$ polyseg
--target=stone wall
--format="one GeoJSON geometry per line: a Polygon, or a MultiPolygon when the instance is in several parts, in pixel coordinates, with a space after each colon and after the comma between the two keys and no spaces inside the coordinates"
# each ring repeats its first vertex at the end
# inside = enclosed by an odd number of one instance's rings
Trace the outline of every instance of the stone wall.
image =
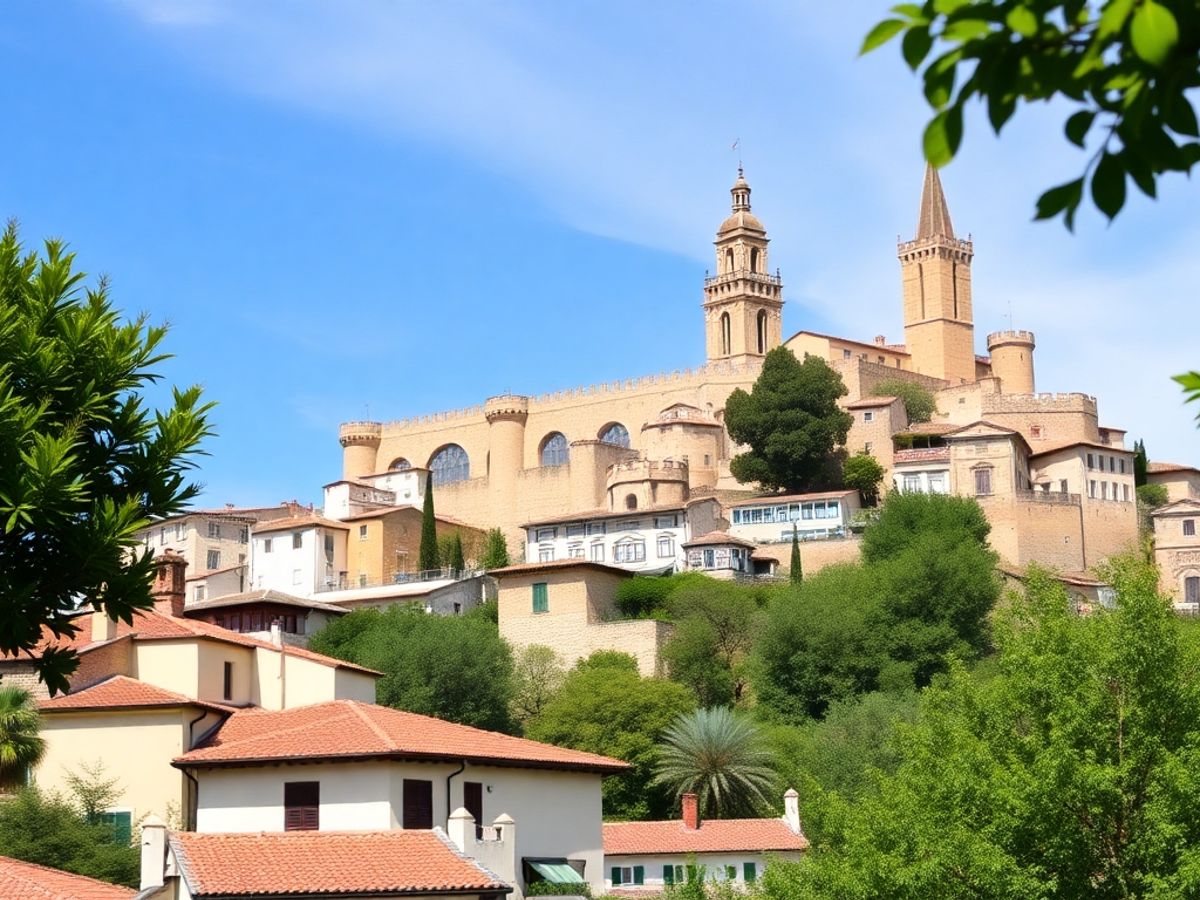
{"type": "MultiPolygon", "coordinates": [[[[861,540],[857,535],[841,539],[800,542],[802,570],[806,577],[816,573],[827,566],[850,562],[858,562],[861,557],[861,540]]],[[[787,575],[791,562],[791,544],[787,542],[765,544],[756,544],[753,553],[754,557],[765,557],[774,559],[780,564],[780,575],[787,575]]]]}

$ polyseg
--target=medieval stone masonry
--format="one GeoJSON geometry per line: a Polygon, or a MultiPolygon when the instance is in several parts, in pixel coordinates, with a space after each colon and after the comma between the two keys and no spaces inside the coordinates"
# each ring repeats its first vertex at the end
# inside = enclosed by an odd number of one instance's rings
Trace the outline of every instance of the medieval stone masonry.
{"type": "MultiPolygon", "coordinates": [[[[769,268],[767,228],[751,211],[751,189],[740,168],[731,192],[731,212],[715,234],[715,274],[705,278],[701,308],[707,358],[694,368],[545,394],[492,396],[473,407],[387,423],[355,421],[342,424],[343,483],[376,486],[389,477],[432,474],[439,514],[478,528],[501,527],[513,548],[526,547],[527,558],[547,563],[563,548],[555,527],[576,514],[582,522],[602,514],[677,507],[705,497],[718,500],[717,529],[729,529],[731,504],[757,495],[756,486],[740,484],[730,475],[730,459],[738,453],[723,423],[725,401],[734,389],[752,389],[767,352],[782,344],[798,356],[819,355],[839,372],[849,391],[843,402],[854,416],[846,450],[871,452],[886,469],[884,488],[957,493],[978,497],[993,524],[993,546],[1009,564],[1020,566],[1037,560],[1065,571],[1084,571],[1137,542],[1137,520],[1131,451],[1124,449],[1124,430],[1101,426],[1097,401],[1086,393],[1036,393],[1033,333],[1017,329],[986,335],[987,355],[979,355],[974,331],[971,274],[974,243],[956,235],[938,173],[926,168],[915,237],[898,244],[905,343],[889,343],[884,336],[844,338],[804,330],[785,339],[782,332],[783,281],[769,268]],[[875,387],[890,378],[916,382],[934,391],[938,408],[931,423],[909,423],[901,401],[873,395],[875,387]]],[[[823,529],[819,535],[830,548],[807,554],[817,560],[854,558],[857,544],[848,529],[823,529]]],[[[757,542],[756,559],[786,561],[784,520],[777,539],[757,542]]]]}

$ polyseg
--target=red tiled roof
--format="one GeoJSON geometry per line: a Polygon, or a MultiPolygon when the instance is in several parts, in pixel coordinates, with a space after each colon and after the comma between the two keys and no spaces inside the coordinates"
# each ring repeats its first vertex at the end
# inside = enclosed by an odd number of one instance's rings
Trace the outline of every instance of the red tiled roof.
{"type": "Polygon", "coordinates": [[[38,702],[41,712],[50,712],[95,709],[164,708],[192,706],[210,709],[221,712],[230,712],[235,708],[187,697],[123,675],[116,675],[85,689],[38,702]]]}
{"type": "Polygon", "coordinates": [[[838,499],[855,494],[854,490],[843,490],[817,493],[801,494],[766,495],[738,501],[727,504],[729,508],[751,505],[768,505],[781,502],[838,499]]]}
{"type": "Polygon", "coordinates": [[[7,900],[129,900],[136,895],[134,890],[78,875],[6,857],[0,857],[0,896],[7,900]]]}
{"type": "Polygon", "coordinates": [[[394,830],[373,832],[300,831],[269,833],[173,833],[168,840],[192,895],[198,898],[254,896],[384,896],[406,894],[508,892],[512,889],[491,872],[461,854],[436,830],[394,830]]]}
{"type": "Polygon", "coordinates": [[[1089,447],[1117,454],[1125,454],[1134,455],[1132,450],[1113,446],[1090,440],[1073,440],[1043,447],[1039,445],[1036,451],[1030,456],[1041,456],[1077,447],[1089,447]]]}
{"type": "Polygon", "coordinates": [[[911,354],[905,349],[905,345],[886,344],[882,345],[871,343],[805,330],[800,330],[784,341],[785,345],[801,335],[808,335],[816,337],[854,345],[876,351],[886,351],[896,355],[910,356],[911,354]]]}
{"type": "Polygon", "coordinates": [[[806,849],[809,845],[805,837],[792,831],[782,819],[741,819],[702,821],[698,829],[687,829],[681,820],[616,823],[603,823],[603,847],[605,856],[703,853],[708,852],[738,852],[797,851],[806,849]]]}
{"type": "Polygon", "coordinates": [[[629,768],[626,763],[605,756],[563,748],[358,701],[340,700],[279,711],[251,709],[236,711],[202,747],[178,757],[174,763],[180,767],[243,764],[286,760],[379,757],[402,759],[466,760],[487,764],[614,773],[629,768]]]}
{"type": "MultiPolygon", "coordinates": [[[[114,639],[130,635],[136,641],[196,638],[206,638],[253,648],[279,650],[277,645],[198,620],[179,618],[151,609],[135,613],[131,624],[120,620],[115,625],[114,639]]],[[[92,647],[89,613],[79,616],[80,626],[74,637],[57,639],[46,630],[41,646],[59,646],[72,648],[81,653],[92,647]]],[[[383,674],[374,670],[284,643],[283,650],[286,655],[306,659],[326,665],[376,675],[383,674]]]]}
{"type": "Polygon", "coordinates": [[[1150,474],[1161,474],[1179,472],[1195,472],[1200,471],[1195,467],[1182,464],[1163,462],[1150,461],[1147,465],[1147,472],[1150,474]]]}
{"type": "Polygon", "coordinates": [[[683,547],[721,545],[726,545],[730,544],[753,548],[754,544],[749,541],[733,536],[726,532],[713,531],[697,537],[682,544],[683,547]]]}
{"type": "Polygon", "coordinates": [[[349,527],[339,522],[316,515],[307,515],[298,517],[285,517],[261,522],[253,526],[252,531],[257,534],[280,531],[297,530],[302,530],[313,527],[320,527],[331,528],[348,531],[349,527]]]}
{"type": "Polygon", "coordinates": [[[256,589],[252,591],[221,596],[213,599],[185,605],[183,615],[188,616],[214,609],[262,603],[274,604],[330,612],[345,613],[343,609],[320,601],[298,597],[271,589],[256,589]]]}
{"type": "Polygon", "coordinates": [[[542,518],[522,524],[520,527],[528,529],[542,526],[576,522],[599,519],[633,519],[663,512],[680,512],[685,510],[687,504],[681,503],[655,505],[634,510],[613,510],[602,508],[549,517],[542,518]]]}
{"type": "Polygon", "coordinates": [[[529,574],[544,571],[551,571],[571,569],[588,569],[604,573],[630,577],[633,573],[628,570],[605,564],[583,559],[571,558],[567,559],[544,562],[533,562],[516,564],[497,569],[489,570],[487,574],[494,576],[529,574]]]}
{"type": "Polygon", "coordinates": [[[898,398],[894,396],[888,396],[879,396],[865,397],[853,402],[845,404],[847,409],[871,408],[889,406],[895,402],[898,398]]]}

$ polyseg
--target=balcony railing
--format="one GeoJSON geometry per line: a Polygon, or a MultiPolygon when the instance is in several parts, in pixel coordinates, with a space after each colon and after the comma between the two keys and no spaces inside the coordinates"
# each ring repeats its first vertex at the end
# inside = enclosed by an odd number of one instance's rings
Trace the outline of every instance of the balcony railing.
{"type": "Polygon", "coordinates": [[[763,284],[775,286],[782,286],[782,280],[780,276],[774,276],[766,273],[752,272],[747,269],[739,269],[734,271],[707,277],[704,282],[705,287],[740,280],[748,280],[763,284]]]}
{"type": "Polygon", "coordinates": [[[1079,505],[1082,497],[1078,494],[1058,492],[1034,491],[1018,490],[1016,494],[1017,499],[1027,501],[1057,505],[1079,505]]]}

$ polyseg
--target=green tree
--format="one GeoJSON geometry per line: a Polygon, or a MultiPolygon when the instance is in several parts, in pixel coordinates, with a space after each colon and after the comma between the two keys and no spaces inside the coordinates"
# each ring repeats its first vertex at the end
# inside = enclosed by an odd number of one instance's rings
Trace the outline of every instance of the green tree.
{"type": "Polygon", "coordinates": [[[530,645],[516,652],[514,668],[514,686],[511,707],[513,717],[523,728],[540,714],[561,688],[566,678],[560,655],[550,647],[542,645],[530,645]]]}
{"type": "Polygon", "coordinates": [[[1136,493],[1139,504],[1150,510],[1163,506],[1169,501],[1169,491],[1165,485],[1157,484],[1144,484],[1137,488],[1136,493]]]}
{"type": "Polygon", "coordinates": [[[985,105],[992,127],[998,135],[1020,105],[1054,100],[1063,112],[1071,111],[1064,124],[1065,137],[1088,154],[1081,177],[1044,192],[1037,202],[1037,219],[1062,215],[1069,229],[1088,185],[1094,205],[1111,220],[1125,204],[1127,178],[1150,198],[1156,196],[1159,177],[1168,171],[1188,172],[1200,159],[1200,130],[1188,91],[1200,85],[1198,59],[1200,8],[1191,0],[928,0],[893,7],[893,16],[877,24],[862,43],[864,53],[903,33],[902,56],[913,71],[921,70],[925,96],[934,113],[924,132],[924,152],[930,162],[939,167],[954,157],[962,139],[964,106],[974,97],[985,105]]]}
{"type": "Polygon", "coordinates": [[[564,686],[525,730],[528,738],[606,755],[631,763],[633,770],[623,775],[606,778],[602,787],[604,819],[659,819],[668,817],[672,804],[669,793],[660,785],[651,784],[658,755],[657,740],[678,714],[692,709],[695,703],[688,689],[665,679],[639,677],[635,661],[628,654],[597,653],[568,673],[564,686]]]}
{"type": "MultiPolygon", "coordinates": [[[[0,855],[133,887],[138,886],[140,873],[140,850],[129,841],[118,836],[112,826],[99,821],[98,817],[89,818],[84,806],[86,801],[77,794],[67,797],[41,791],[33,786],[27,786],[0,803],[0,855]]],[[[77,777],[85,789],[91,788],[90,776],[77,777]]],[[[87,798],[93,800],[97,797],[93,792],[87,798]]]]}
{"type": "Polygon", "coordinates": [[[656,766],[655,782],[669,787],[677,800],[685,793],[696,793],[700,811],[711,817],[725,818],[760,813],[768,804],[768,793],[775,783],[774,758],[759,729],[754,723],[724,707],[699,708],[678,716],[667,731],[659,748],[659,760],[656,766]]]}
{"type": "Polygon", "coordinates": [[[794,523],[793,527],[789,574],[789,581],[793,584],[800,584],[803,580],[802,560],[799,543],[797,526],[794,523]]]}
{"type": "Polygon", "coordinates": [[[843,465],[843,482],[846,487],[858,491],[868,506],[875,506],[878,501],[879,487],[885,475],[885,471],[882,466],[871,454],[864,451],[848,458],[843,465]]]}
{"type": "MultiPolygon", "coordinates": [[[[208,430],[209,404],[202,403],[200,388],[175,389],[167,409],[155,411],[148,407],[141,393],[160,379],[154,370],[169,357],[160,350],[167,328],[148,324],[146,315],[129,321],[113,306],[105,279],[88,288],[61,241],[47,241],[41,256],[23,250],[15,225],[9,224],[0,242],[0,491],[0,654],[15,655],[33,650],[42,641],[44,628],[56,635],[73,635],[79,627],[71,612],[90,606],[129,621],[134,611],[151,606],[152,556],[139,546],[136,535],[153,517],[177,515],[199,490],[186,479],[208,430]]],[[[71,649],[41,650],[30,660],[53,693],[64,689],[77,661],[71,649]]]]}
{"type": "Polygon", "coordinates": [[[862,555],[866,562],[878,562],[894,558],[913,547],[924,535],[939,534],[954,540],[969,541],[984,547],[991,527],[979,503],[971,498],[938,494],[892,492],[887,498],[878,517],[864,532],[862,555]]]}
{"type": "Polygon", "coordinates": [[[871,391],[872,395],[897,397],[902,400],[910,424],[929,422],[936,411],[936,401],[932,392],[927,388],[914,382],[896,378],[890,378],[880,382],[871,391]]]}
{"type": "Polygon", "coordinates": [[[450,551],[449,568],[454,575],[460,575],[466,568],[462,538],[461,533],[457,530],[452,533],[452,541],[450,551]]]}
{"type": "Polygon", "coordinates": [[[1147,483],[1148,467],[1149,463],[1143,440],[1139,439],[1134,443],[1134,465],[1135,487],[1141,487],[1147,483]]]}
{"type": "Polygon", "coordinates": [[[819,845],[800,864],[767,870],[765,895],[783,898],[1067,898],[1190,897],[1200,891],[1200,850],[1190,835],[1200,816],[1200,693],[1195,676],[1200,661],[1194,643],[1185,641],[1167,600],[1158,595],[1155,568],[1125,559],[1103,574],[1116,589],[1117,609],[1087,618],[1075,615],[1063,586],[1042,574],[1032,576],[999,625],[999,674],[981,683],[958,665],[924,694],[917,724],[901,729],[896,747],[901,757],[894,774],[881,777],[876,788],[851,800],[815,797],[826,827],[819,845]]]}
{"type": "Polygon", "coordinates": [[[506,540],[501,528],[491,528],[487,533],[483,554],[479,564],[481,569],[488,570],[505,567],[511,564],[506,540]]]}
{"type": "Polygon", "coordinates": [[[684,572],[666,576],[645,576],[637,575],[621,582],[616,591],[616,603],[623,616],[630,618],[650,618],[669,619],[671,614],[668,608],[669,598],[676,592],[688,587],[702,587],[711,584],[716,580],[700,572],[684,572]]]}
{"type": "Polygon", "coordinates": [[[509,713],[513,687],[513,662],[510,648],[500,637],[494,624],[481,615],[443,616],[427,614],[419,608],[396,605],[383,610],[355,610],[316,633],[309,644],[312,650],[384,672],[377,686],[377,703],[490,730],[514,731],[514,725],[509,713]]]}
{"type": "Polygon", "coordinates": [[[436,520],[434,506],[432,473],[426,473],[426,480],[418,558],[418,569],[423,572],[441,569],[441,563],[436,526],[436,520]]]}
{"type": "Polygon", "coordinates": [[[747,658],[760,628],[763,615],[760,608],[765,602],[762,589],[706,578],[704,582],[678,588],[667,600],[670,617],[676,623],[674,632],[662,650],[662,657],[672,679],[689,687],[704,706],[736,704],[746,700],[748,683],[747,658]]]}
{"type": "Polygon", "coordinates": [[[41,759],[45,752],[45,741],[40,735],[40,716],[35,702],[29,692],[15,686],[2,686],[0,690],[0,788],[8,788],[25,783],[29,772],[41,759]]]}
{"type": "Polygon", "coordinates": [[[742,483],[759,483],[763,488],[799,491],[827,486],[836,479],[838,457],[834,449],[844,444],[853,418],[836,404],[848,392],[841,378],[824,360],[814,355],[801,362],[788,348],[780,346],[767,353],[760,376],[748,394],[740,388],[732,392],[725,404],[725,422],[732,440],[750,447],[731,461],[731,472],[742,483]]]}

